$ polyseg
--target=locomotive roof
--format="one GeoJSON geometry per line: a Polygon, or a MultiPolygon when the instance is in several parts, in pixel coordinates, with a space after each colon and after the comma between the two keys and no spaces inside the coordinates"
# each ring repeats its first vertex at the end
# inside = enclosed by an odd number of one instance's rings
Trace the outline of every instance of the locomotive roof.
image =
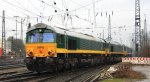
{"type": "Polygon", "coordinates": [[[116,45],[123,45],[121,43],[114,41],[107,41],[107,43],[110,43],[116,45]]]}
{"type": "Polygon", "coordinates": [[[93,40],[99,42],[104,42],[104,40],[102,39],[96,38],[90,35],[86,34],[79,33],[72,31],[70,31],[66,29],[55,26],[50,26],[46,24],[43,23],[39,23],[35,25],[28,29],[27,32],[28,32],[37,28],[45,28],[50,29],[55,32],[61,34],[67,35],[71,36],[85,39],[89,40],[93,40]]]}

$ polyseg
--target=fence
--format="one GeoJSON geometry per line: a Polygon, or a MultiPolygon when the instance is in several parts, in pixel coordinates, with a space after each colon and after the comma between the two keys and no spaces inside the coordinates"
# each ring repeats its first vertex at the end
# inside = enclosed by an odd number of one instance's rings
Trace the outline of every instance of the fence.
{"type": "Polygon", "coordinates": [[[150,58],[148,57],[123,57],[122,60],[122,62],[129,62],[133,64],[145,64],[150,65],[150,58]]]}

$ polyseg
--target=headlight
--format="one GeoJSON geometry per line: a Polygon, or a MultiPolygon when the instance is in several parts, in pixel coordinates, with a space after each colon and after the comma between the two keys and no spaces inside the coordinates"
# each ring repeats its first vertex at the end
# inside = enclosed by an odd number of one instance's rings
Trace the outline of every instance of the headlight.
{"type": "Polygon", "coordinates": [[[29,54],[28,55],[32,57],[33,56],[33,52],[29,52],[29,54]]]}
{"type": "Polygon", "coordinates": [[[51,53],[49,50],[48,52],[49,56],[51,53]]]}

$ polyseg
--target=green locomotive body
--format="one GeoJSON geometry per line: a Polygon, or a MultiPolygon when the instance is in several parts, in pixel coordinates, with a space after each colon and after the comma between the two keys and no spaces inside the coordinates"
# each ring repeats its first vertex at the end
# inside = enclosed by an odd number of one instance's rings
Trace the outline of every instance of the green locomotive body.
{"type": "Polygon", "coordinates": [[[79,33],[78,33],[64,29],[59,27],[49,26],[45,24],[41,23],[39,23],[29,28],[27,32],[26,49],[26,60],[25,58],[27,68],[32,71],[42,72],[43,71],[55,71],[59,70],[68,69],[85,66],[92,66],[100,64],[107,63],[119,62],[121,59],[121,57],[126,56],[129,54],[131,49],[127,47],[117,43],[108,42],[108,41],[102,39],[96,38],[90,35],[79,33]]]}

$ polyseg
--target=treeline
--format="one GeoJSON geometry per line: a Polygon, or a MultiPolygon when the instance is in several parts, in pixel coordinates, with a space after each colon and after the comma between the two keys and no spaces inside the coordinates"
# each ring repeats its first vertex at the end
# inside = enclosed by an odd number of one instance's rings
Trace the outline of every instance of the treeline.
{"type": "Polygon", "coordinates": [[[144,36],[143,35],[142,41],[141,52],[141,56],[144,57],[150,57],[150,36],[147,35],[146,37],[144,36]]]}
{"type": "Polygon", "coordinates": [[[25,54],[25,47],[23,41],[20,39],[14,39],[13,37],[9,37],[7,40],[10,44],[9,43],[10,47],[9,49],[12,51],[7,54],[15,55],[18,54],[16,55],[20,55],[24,56],[25,54]]]}

